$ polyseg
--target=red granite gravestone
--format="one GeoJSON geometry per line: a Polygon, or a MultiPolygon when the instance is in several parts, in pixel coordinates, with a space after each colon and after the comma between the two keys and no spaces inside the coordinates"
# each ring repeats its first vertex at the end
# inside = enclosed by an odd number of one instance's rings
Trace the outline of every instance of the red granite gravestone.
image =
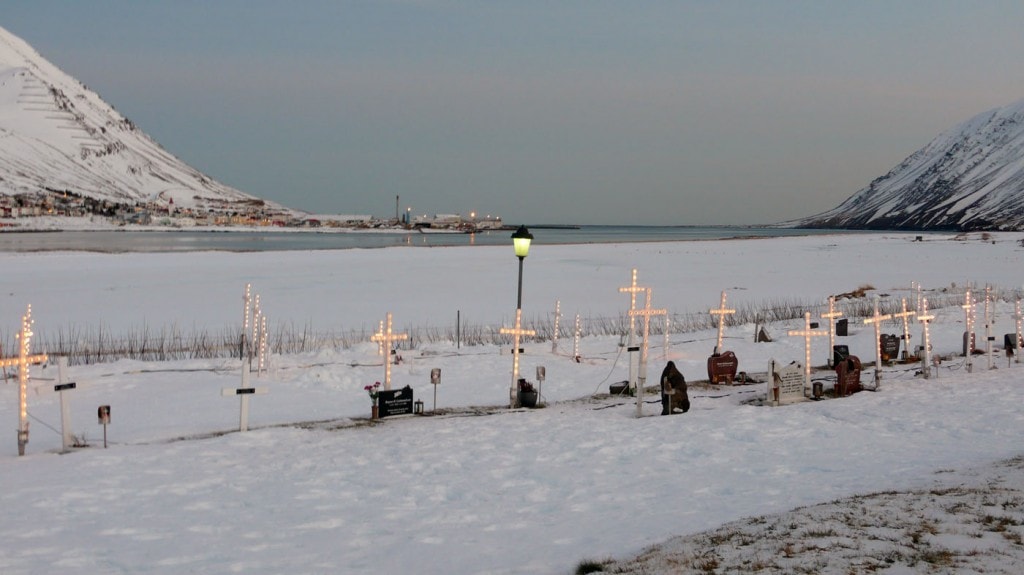
{"type": "Polygon", "coordinates": [[[835,388],[835,397],[844,397],[863,390],[860,381],[861,367],[861,363],[858,357],[852,355],[836,365],[835,370],[837,374],[837,382],[835,388]]]}
{"type": "Polygon", "coordinates": [[[707,363],[709,382],[713,384],[724,383],[732,384],[736,376],[738,365],[738,360],[732,351],[725,351],[720,354],[709,356],[707,363]]]}

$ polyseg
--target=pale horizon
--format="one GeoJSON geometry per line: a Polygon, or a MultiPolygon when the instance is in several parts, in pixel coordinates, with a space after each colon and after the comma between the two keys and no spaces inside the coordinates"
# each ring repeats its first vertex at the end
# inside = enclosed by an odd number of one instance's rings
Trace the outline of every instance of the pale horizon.
{"type": "Polygon", "coordinates": [[[1024,18],[1024,4],[1000,1],[943,5],[921,1],[842,4],[725,2],[566,3],[306,2],[300,6],[233,0],[214,3],[130,2],[84,3],[46,0],[5,6],[3,26],[102,97],[174,155],[218,181],[252,195],[312,213],[394,214],[395,195],[415,214],[478,212],[510,222],[591,225],[764,225],[813,215],[835,207],[957,122],[1024,98],[1024,79],[1011,73],[1024,46],[1017,24],[1024,18]]]}

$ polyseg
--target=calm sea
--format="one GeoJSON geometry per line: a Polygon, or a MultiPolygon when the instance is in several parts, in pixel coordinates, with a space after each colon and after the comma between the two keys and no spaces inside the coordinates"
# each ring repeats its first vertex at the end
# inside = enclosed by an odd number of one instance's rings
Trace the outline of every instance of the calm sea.
{"type": "MultiPolygon", "coordinates": [[[[511,230],[502,230],[471,234],[453,233],[391,232],[331,232],[293,231],[252,232],[244,231],[96,231],[10,232],[0,233],[0,252],[71,251],[111,252],[270,251],[375,248],[397,246],[433,247],[444,246],[511,245],[511,230]]],[[[758,228],[748,227],[609,226],[583,226],[571,229],[538,226],[529,228],[537,245],[704,240],[712,239],[808,235],[831,233],[823,230],[758,228]]]]}

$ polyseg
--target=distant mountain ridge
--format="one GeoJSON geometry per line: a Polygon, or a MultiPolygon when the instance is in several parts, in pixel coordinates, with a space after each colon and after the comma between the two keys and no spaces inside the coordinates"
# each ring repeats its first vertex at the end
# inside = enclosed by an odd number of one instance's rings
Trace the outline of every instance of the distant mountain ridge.
{"type": "Polygon", "coordinates": [[[89,199],[121,205],[148,203],[189,208],[229,211],[237,206],[278,211],[285,209],[217,182],[173,156],[93,92],[46,60],[25,42],[0,27],[0,196],[9,196],[67,192],[89,199]]]}
{"type": "Polygon", "coordinates": [[[942,133],[886,174],[876,179],[835,208],[820,214],[784,224],[798,227],[821,228],[921,230],[1024,230],[1024,99],[1007,106],[982,113],[942,133]]]}

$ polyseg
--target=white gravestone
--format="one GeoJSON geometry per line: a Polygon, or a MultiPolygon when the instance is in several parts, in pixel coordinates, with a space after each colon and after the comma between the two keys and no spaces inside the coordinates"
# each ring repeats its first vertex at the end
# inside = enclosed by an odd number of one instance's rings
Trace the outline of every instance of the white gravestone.
{"type": "Polygon", "coordinates": [[[804,385],[804,366],[794,362],[784,367],[778,368],[776,363],[773,359],[770,369],[772,373],[770,386],[769,395],[775,405],[783,405],[805,400],[804,385]]]}

